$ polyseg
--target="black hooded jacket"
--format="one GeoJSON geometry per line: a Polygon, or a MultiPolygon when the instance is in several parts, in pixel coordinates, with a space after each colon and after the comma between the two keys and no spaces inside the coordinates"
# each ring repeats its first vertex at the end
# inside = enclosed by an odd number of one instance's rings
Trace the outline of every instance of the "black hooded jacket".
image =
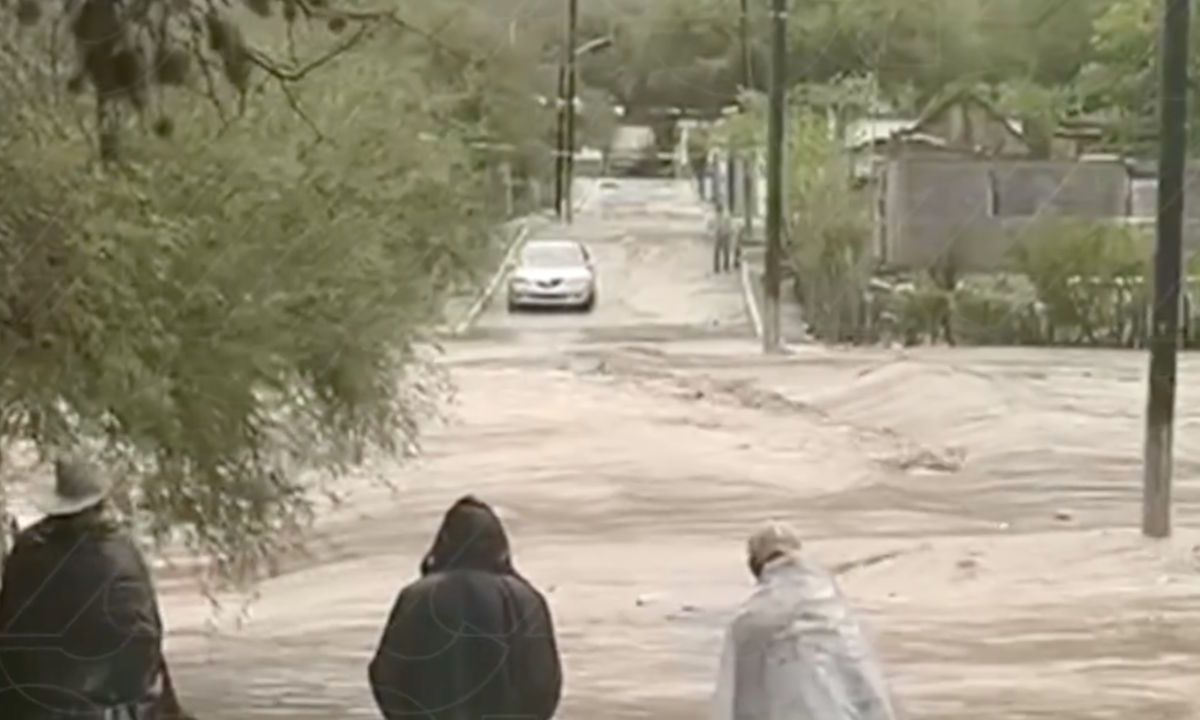
{"type": "Polygon", "coordinates": [[[163,630],[150,573],[134,543],[95,510],[68,517],[49,518],[21,532],[5,564],[0,592],[0,719],[17,720],[69,717],[81,720],[102,716],[102,708],[137,705],[150,700],[162,666],[161,643],[163,630]]]}
{"type": "Polygon", "coordinates": [[[380,709],[387,720],[485,720],[502,717],[508,720],[549,720],[557,709],[562,685],[561,669],[549,610],[544,597],[513,569],[506,535],[497,515],[487,505],[469,496],[456,503],[447,513],[433,546],[421,564],[422,578],[403,589],[395,603],[369,671],[371,686],[380,709]]]}

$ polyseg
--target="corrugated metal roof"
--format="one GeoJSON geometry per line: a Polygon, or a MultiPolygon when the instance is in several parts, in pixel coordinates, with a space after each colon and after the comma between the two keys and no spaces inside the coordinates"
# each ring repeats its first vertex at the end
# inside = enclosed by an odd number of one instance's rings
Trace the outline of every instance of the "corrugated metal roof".
{"type": "Polygon", "coordinates": [[[916,120],[889,118],[854,121],[849,125],[845,134],[845,145],[850,148],[857,148],[862,146],[889,139],[897,134],[909,131],[915,128],[917,124],[916,120]]]}

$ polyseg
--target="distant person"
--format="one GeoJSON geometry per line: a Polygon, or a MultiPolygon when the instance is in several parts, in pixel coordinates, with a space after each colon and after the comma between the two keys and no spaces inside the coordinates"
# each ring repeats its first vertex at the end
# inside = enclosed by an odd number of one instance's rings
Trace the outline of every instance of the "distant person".
{"type": "Polygon", "coordinates": [[[713,238],[713,273],[728,272],[731,268],[733,261],[734,230],[731,218],[722,206],[718,204],[715,216],[712,221],[711,231],[713,238]]]}
{"type": "Polygon", "coordinates": [[[713,720],[896,720],[889,694],[870,645],[841,594],[832,575],[801,556],[799,539],[789,527],[772,521],[754,534],[748,542],[748,562],[759,585],[737,614],[726,635],[713,715],[713,720]]]}
{"type": "Polygon", "coordinates": [[[0,718],[7,720],[174,720],[188,717],[179,708],[162,653],[163,626],[149,569],[136,545],[106,514],[109,486],[95,466],[75,458],[56,462],[54,489],[39,504],[46,518],[19,532],[5,562],[0,590],[0,718]]]}
{"type": "Polygon", "coordinates": [[[559,704],[562,682],[561,667],[550,613],[544,597],[513,568],[506,532],[492,508],[470,495],[456,502],[447,513],[431,549],[421,563],[421,578],[403,589],[393,607],[377,651],[369,668],[369,679],[378,706],[387,720],[550,720],[559,704]]]}

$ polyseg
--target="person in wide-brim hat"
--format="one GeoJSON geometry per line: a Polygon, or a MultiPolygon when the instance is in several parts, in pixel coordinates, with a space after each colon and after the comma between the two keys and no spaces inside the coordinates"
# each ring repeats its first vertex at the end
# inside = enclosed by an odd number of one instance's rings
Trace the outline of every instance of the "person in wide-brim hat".
{"type": "Polygon", "coordinates": [[[162,652],[164,630],[149,567],[131,535],[104,510],[112,486],[100,467],[84,457],[75,454],[56,461],[53,484],[33,500],[46,517],[21,531],[3,568],[0,597],[0,717],[6,720],[40,720],[49,717],[183,717],[162,652]]]}
{"type": "Polygon", "coordinates": [[[68,457],[55,461],[55,478],[53,486],[43,491],[34,498],[34,504],[45,516],[54,517],[74,515],[99,506],[107,500],[111,491],[111,484],[108,479],[98,467],[80,458],[68,457]]]}

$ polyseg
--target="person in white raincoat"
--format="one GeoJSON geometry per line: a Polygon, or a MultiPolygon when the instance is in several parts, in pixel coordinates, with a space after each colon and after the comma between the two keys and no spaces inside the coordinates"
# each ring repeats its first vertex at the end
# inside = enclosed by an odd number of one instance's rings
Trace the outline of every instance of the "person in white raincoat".
{"type": "Polygon", "coordinates": [[[742,607],[727,631],[716,692],[713,720],[897,720],[882,673],[863,630],[849,610],[832,575],[801,556],[798,536],[789,527],[772,521],[752,536],[748,546],[750,568],[759,585],[742,607]]]}

